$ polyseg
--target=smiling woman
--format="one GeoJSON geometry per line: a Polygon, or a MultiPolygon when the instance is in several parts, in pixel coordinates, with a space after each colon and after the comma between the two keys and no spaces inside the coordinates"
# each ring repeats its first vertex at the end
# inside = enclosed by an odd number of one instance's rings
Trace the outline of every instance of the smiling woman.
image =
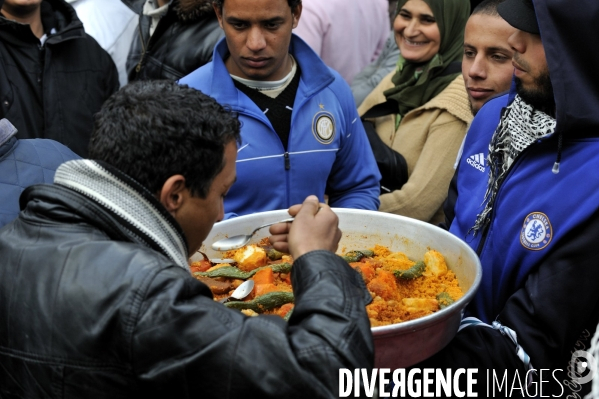
{"type": "Polygon", "coordinates": [[[406,61],[417,63],[429,61],[439,50],[441,37],[438,25],[434,16],[430,8],[424,1],[418,0],[408,0],[399,11],[395,19],[394,24],[395,37],[402,56],[406,61]]]}
{"type": "Polygon", "coordinates": [[[385,109],[392,109],[394,114],[369,119],[374,124],[376,132],[383,142],[402,155],[406,159],[408,180],[401,188],[393,191],[381,187],[381,211],[402,215],[437,224],[443,221],[442,204],[447,194],[447,189],[454,171],[452,166],[472,115],[459,66],[462,57],[464,28],[470,12],[469,3],[463,0],[399,0],[393,26],[400,55],[396,70],[385,77],[359,107],[359,114],[363,115],[378,104],[385,104],[385,109]]]}

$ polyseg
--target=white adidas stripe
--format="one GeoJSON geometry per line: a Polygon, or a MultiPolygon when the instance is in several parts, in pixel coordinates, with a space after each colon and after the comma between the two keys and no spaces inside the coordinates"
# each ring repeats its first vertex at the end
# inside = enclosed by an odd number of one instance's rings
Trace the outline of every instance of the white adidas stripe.
{"type": "Polygon", "coordinates": [[[471,159],[478,163],[482,166],[485,166],[485,158],[483,153],[478,153],[480,154],[477,154],[470,156],[471,159]]]}

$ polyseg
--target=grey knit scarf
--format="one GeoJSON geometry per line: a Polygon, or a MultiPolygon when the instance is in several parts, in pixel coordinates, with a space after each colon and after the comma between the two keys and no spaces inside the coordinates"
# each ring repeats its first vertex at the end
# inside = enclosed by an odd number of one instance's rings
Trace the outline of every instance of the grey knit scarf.
{"type": "Polygon", "coordinates": [[[483,202],[485,206],[482,212],[477,215],[477,219],[471,230],[474,235],[485,227],[490,221],[490,214],[493,208],[498,190],[511,166],[520,153],[533,143],[540,138],[555,133],[556,120],[542,111],[537,110],[522,100],[520,96],[516,96],[513,102],[503,110],[500,122],[494,133],[489,146],[487,161],[490,166],[490,173],[487,188],[483,202]]]}
{"type": "Polygon", "coordinates": [[[185,240],[175,225],[163,214],[164,210],[159,209],[160,204],[151,200],[151,194],[131,178],[115,170],[111,170],[95,161],[89,160],[73,160],[63,164],[57,169],[54,180],[55,184],[67,187],[85,196],[118,216],[131,226],[130,231],[143,236],[144,240],[139,242],[150,241],[175,263],[182,268],[188,269],[187,250],[185,240]]]}

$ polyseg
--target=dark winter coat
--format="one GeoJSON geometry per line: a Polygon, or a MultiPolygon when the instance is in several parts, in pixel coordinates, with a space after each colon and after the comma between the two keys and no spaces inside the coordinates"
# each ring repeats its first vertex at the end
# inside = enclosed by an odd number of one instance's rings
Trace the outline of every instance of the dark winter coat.
{"type": "Polygon", "coordinates": [[[43,44],[33,33],[29,25],[15,22],[0,16],[0,117],[8,118],[18,130],[18,138],[46,138],[53,139],[65,145],[80,156],[85,156],[93,126],[93,115],[99,111],[104,101],[119,88],[118,74],[113,61],[91,36],[87,35],[73,8],[63,0],[45,0],[41,3],[42,11],[42,22],[49,39],[43,44]]]}
{"type": "Polygon", "coordinates": [[[181,7],[178,0],[173,0],[169,5],[167,14],[161,18],[153,35],[150,38],[150,31],[151,17],[142,14],[143,6],[146,0],[123,0],[123,2],[139,15],[139,24],[137,32],[134,36],[127,61],[127,67],[129,82],[136,80],[157,79],[166,79],[177,80],[197,69],[211,60],[214,46],[224,35],[209,1],[203,0],[196,1],[194,6],[181,7]]]}

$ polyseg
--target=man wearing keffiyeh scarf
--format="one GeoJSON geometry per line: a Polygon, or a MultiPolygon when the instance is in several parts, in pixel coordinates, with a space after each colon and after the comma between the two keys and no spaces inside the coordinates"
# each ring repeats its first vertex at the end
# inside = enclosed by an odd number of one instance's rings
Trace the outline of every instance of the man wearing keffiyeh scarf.
{"type": "Polygon", "coordinates": [[[596,249],[599,238],[599,115],[599,76],[596,72],[599,54],[590,50],[599,46],[599,32],[596,28],[599,3],[593,0],[506,0],[498,6],[499,15],[516,29],[508,41],[513,50],[514,83],[509,94],[490,100],[477,113],[467,134],[450,192],[450,198],[455,198],[453,219],[449,220],[450,232],[467,242],[480,258],[482,269],[480,286],[467,308],[458,333],[444,349],[417,367],[478,369],[475,391],[496,397],[582,397],[590,390],[594,367],[584,357],[599,320],[599,254],[596,249]]]}
{"type": "MultiPolygon", "coordinates": [[[[526,95],[519,87],[518,94],[512,103],[503,111],[500,123],[492,138],[489,148],[488,162],[490,173],[487,191],[485,195],[485,208],[478,216],[475,224],[472,228],[474,235],[489,223],[491,211],[499,188],[515,159],[531,144],[541,138],[554,133],[556,123],[555,118],[545,113],[524,100],[526,95]]],[[[546,102],[550,104],[553,100],[551,92],[546,102]]],[[[559,174],[559,163],[554,171],[559,174]]]]}
{"type": "MultiPolygon", "coordinates": [[[[495,132],[489,146],[489,154],[487,160],[490,167],[489,183],[485,195],[485,208],[478,216],[475,224],[472,229],[475,234],[489,223],[489,217],[498,189],[516,157],[531,144],[541,138],[554,133],[556,124],[555,117],[555,101],[548,68],[544,57],[530,60],[520,54],[517,49],[513,58],[514,65],[517,71],[530,70],[527,80],[523,81],[517,74],[514,78],[516,86],[517,95],[514,100],[502,113],[500,123],[495,132]]],[[[554,173],[559,173],[559,162],[555,162],[554,173]]],[[[520,43],[512,39],[512,45],[520,43]]],[[[537,39],[540,43],[540,35],[537,39]]]]}

